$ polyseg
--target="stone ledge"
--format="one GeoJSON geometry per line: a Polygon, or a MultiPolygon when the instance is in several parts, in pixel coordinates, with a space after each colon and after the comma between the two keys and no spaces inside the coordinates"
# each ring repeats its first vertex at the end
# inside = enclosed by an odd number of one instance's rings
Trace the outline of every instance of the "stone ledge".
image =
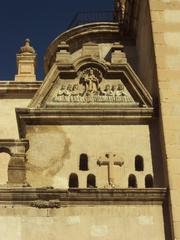
{"type": "Polygon", "coordinates": [[[39,188],[32,188],[28,187],[20,188],[22,187],[16,188],[8,188],[0,188],[0,205],[13,205],[17,204],[28,205],[32,206],[33,203],[37,201],[43,201],[47,203],[49,201],[59,201],[61,206],[72,205],[88,205],[95,204],[99,205],[104,204],[143,204],[141,205],[148,204],[161,204],[165,201],[167,194],[167,188],[136,189],[67,189],[39,188]]]}
{"type": "Polygon", "coordinates": [[[25,149],[25,153],[28,150],[29,146],[29,141],[26,139],[22,139],[18,140],[14,139],[0,139],[0,153],[2,149],[5,151],[8,149],[9,150],[9,154],[12,155],[12,149],[14,148],[18,149],[16,148],[18,147],[22,148],[21,147],[25,149]]]}
{"type": "Polygon", "coordinates": [[[113,107],[115,108],[88,108],[88,106],[83,108],[67,108],[59,110],[55,109],[39,109],[17,108],[16,113],[20,138],[25,138],[26,134],[26,125],[41,125],[45,124],[54,125],[62,124],[67,125],[71,124],[78,125],[82,125],[87,124],[94,125],[103,124],[101,125],[114,124],[118,125],[121,124],[149,124],[153,118],[154,114],[153,112],[153,108],[126,108],[128,109],[113,107]]]}
{"type": "Polygon", "coordinates": [[[32,98],[41,85],[42,83],[42,81],[32,82],[24,82],[6,81],[0,81],[0,98],[17,98],[15,99],[21,98],[19,99],[26,98],[32,98]]]}

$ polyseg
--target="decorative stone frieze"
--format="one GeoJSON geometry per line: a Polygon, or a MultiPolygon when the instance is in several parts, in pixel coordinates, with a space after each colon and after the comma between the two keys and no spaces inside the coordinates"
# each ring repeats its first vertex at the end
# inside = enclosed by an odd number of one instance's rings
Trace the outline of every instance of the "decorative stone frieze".
{"type": "Polygon", "coordinates": [[[66,84],[65,80],[62,84],[61,84],[59,89],[55,96],[53,97],[52,102],[61,104],[66,103],[78,103],[82,104],[89,103],[119,103],[123,104],[128,103],[134,103],[134,101],[121,81],[113,81],[104,83],[103,78],[102,72],[100,71],[96,68],[88,68],[84,70],[83,70],[79,77],[78,81],[75,81],[71,83],[66,84]]]}

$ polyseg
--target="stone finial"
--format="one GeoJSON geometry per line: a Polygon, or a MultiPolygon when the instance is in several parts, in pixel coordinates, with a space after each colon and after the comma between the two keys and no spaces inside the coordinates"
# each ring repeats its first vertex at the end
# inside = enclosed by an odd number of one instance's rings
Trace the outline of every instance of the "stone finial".
{"type": "Polygon", "coordinates": [[[68,53],[69,49],[69,45],[64,41],[62,41],[57,47],[57,51],[59,52],[63,50],[67,51],[68,53]]]}
{"type": "Polygon", "coordinates": [[[62,41],[57,47],[56,59],[56,63],[57,62],[60,64],[70,64],[71,62],[71,56],[69,50],[69,46],[66,42],[62,41]]]}
{"type": "Polygon", "coordinates": [[[127,60],[126,55],[123,51],[124,46],[117,42],[115,42],[112,47],[111,50],[112,54],[111,55],[111,63],[114,64],[123,64],[127,63],[127,60]]]}
{"type": "Polygon", "coordinates": [[[31,54],[35,54],[35,51],[33,47],[31,46],[30,45],[30,39],[26,39],[25,42],[24,46],[20,48],[20,49],[19,53],[22,54],[28,54],[26,53],[31,54]]]}
{"type": "Polygon", "coordinates": [[[26,39],[23,47],[21,47],[19,52],[16,56],[18,73],[17,74],[15,77],[15,81],[28,82],[36,81],[35,69],[36,67],[36,53],[34,49],[30,44],[30,40],[28,39],[26,39]]]}

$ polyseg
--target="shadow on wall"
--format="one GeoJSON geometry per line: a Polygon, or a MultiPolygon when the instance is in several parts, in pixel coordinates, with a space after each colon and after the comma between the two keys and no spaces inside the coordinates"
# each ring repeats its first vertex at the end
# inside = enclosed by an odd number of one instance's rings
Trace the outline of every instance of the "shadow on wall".
{"type": "Polygon", "coordinates": [[[34,185],[49,186],[53,186],[53,177],[60,171],[64,164],[65,159],[69,158],[70,154],[70,150],[71,142],[63,130],[61,126],[55,126],[51,127],[45,126],[35,126],[30,128],[29,129],[27,135],[30,143],[30,147],[27,153],[27,162],[26,166],[27,170],[27,180],[30,184],[34,185]]]}

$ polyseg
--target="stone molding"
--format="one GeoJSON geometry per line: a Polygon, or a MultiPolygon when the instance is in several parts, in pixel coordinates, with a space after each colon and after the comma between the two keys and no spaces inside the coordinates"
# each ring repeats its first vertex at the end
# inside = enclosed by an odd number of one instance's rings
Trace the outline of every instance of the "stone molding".
{"type": "Polygon", "coordinates": [[[0,81],[0,98],[7,98],[24,99],[32,99],[34,95],[37,91],[41,85],[42,83],[42,81],[30,82],[24,82],[6,81],[0,81]]]}
{"type": "Polygon", "coordinates": [[[66,125],[77,124],[100,124],[104,125],[111,124],[146,124],[150,123],[153,118],[153,108],[134,108],[126,109],[109,106],[111,107],[106,109],[101,109],[88,106],[87,108],[82,108],[82,107],[74,109],[70,108],[70,107],[59,110],[57,109],[26,109],[28,108],[20,109],[16,109],[17,120],[20,138],[24,138],[26,135],[26,125],[30,124],[41,125],[45,124],[46,125],[55,125],[62,124],[66,125]]]}
{"type": "Polygon", "coordinates": [[[2,152],[2,150],[7,152],[10,156],[14,156],[18,157],[24,155],[27,150],[28,150],[29,146],[29,141],[26,139],[17,140],[13,139],[0,139],[0,152],[2,152]]]}
{"type": "Polygon", "coordinates": [[[49,46],[46,52],[44,59],[44,64],[45,74],[47,74],[52,66],[55,62],[56,58],[56,54],[58,47],[58,46],[61,42],[65,42],[70,45],[71,53],[75,47],[74,44],[79,39],[83,37],[84,41],[80,43],[79,49],[82,48],[82,45],[91,41],[90,36],[91,36],[93,40],[99,36],[99,40],[100,39],[102,34],[106,34],[106,38],[108,42],[112,42],[112,38],[117,40],[118,42],[119,36],[119,25],[118,23],[106,22],[99,22],[95,23],[90,23],[79,26],[68,30],[59,35],[49,46]],[[113,38],[112,36],[113,33],[113,38]]]}
{"type": "Polygon", "coordinates": [[[40,188],[34,188],[26,187],[22,188],[18,188],[0,188],[0,205],[14,205],[19,204],[32,206],[40,208],[52,208],[57,207],[57,201],[60,206],[75,205],[99,205],[108,204],[112,205],[117,204],[142,204],[140,205],[149,204],[158,204],[162,205],[166,199],[167,193],[167,188],[137,189],[66,189],[54,189],[50,187],[40,188]],[[52,204],[54,201],[54,205],[52,204]]]}

